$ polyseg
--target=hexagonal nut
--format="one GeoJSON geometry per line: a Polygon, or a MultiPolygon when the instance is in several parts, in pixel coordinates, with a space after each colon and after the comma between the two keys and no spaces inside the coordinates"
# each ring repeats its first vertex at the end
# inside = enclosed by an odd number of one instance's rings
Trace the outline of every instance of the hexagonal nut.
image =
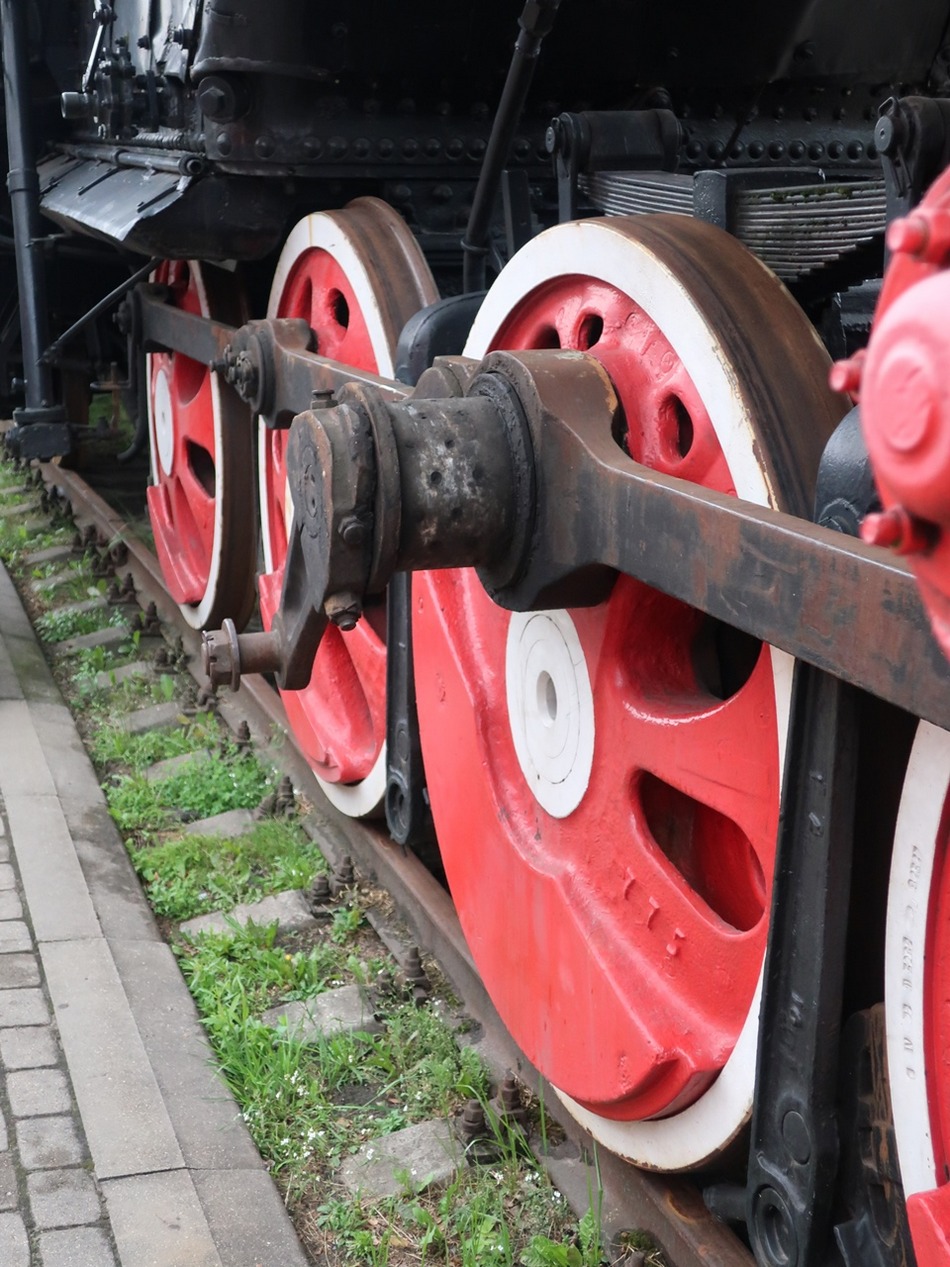
{"type": "Polygon", "coordinates": [[[362,604],[360,598],[355,594],[345,590],[327,597],[324,604],[324,609],[328,619],[337,627],[344,631],[348,631],[354,628],[362,614],[362,604]]]}

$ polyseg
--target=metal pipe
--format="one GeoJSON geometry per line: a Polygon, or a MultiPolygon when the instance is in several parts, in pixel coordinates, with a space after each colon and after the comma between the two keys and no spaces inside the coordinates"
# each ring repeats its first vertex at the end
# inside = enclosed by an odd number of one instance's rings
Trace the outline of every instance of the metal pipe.
{"type": "Polygon", "coordinates": [[[170,154],[124,147],[85,145],[65,145],[62,151],[69,156],[88,161],[107,163],[116,168],[140,168],[152,171],[193,175],[204,167],[204,161],[192,153],[170,154]]]}
{"type": "Polygon", "coordinates": [[[42,360],[49,365],[57,360],[60,349],[79,331],[105,311],[139,282],[146,279],[157,267],[160,262],[158,258],[152,258],[100,300],[53,342],[48,347],[43,354],[42,360]]]}
{"type": "Polygon", "coordinates": [[[8,149],[8,169],[7,184],[10,195],[14,230],[24,369],[26,408],[14,414],[18,422],[53,421],[63,417],[54,396],[52,372],[41,356],[48,341],[45,265],[39,219],[39,184],[30,132],[31,103],[29,85],[26,7],[20,0],[0,0],[0,20],[8,149]]]}
{"type": "Polygon", "coordinates": [[[465,233],[461,243],[463,251],[463,289],[468,293],[485,289],[488,232],[501,177],[534,73],[541,44],[545,35],[551,30],[560,0],[527,0],[519,24],[521,29],[517,39],[502,96],[494,121],[465,233]]]}

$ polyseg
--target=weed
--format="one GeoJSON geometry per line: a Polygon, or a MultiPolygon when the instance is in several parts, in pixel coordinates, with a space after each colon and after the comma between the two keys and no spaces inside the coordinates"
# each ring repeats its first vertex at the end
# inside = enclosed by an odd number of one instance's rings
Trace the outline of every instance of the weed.
{"type": "Polygon", "coordinates": [[[121,725],[104,725],[91,739],[91,750],[95,760],[101,764],[117,763],[127,766],[133,773],[140,773],[158,761],[191,752],[204,751],[216,739],[217,731],[213,719],[208,716],[194,718],[188,725],[132,734],[121,725]]]}
{"type": "Polygon", "coordinates": [[[250,808],[258,804],[269,789],[272,778],[252,755],[243,755],[223,760],[214,757],[193,763],[168,778],[150,783],[142,773],[116,775],[106,789],[111,813],[119,827],[126,832],[157,832],[184,818],[199,819],[212,816],[232,808],[250,808]]]}
{"type": "Polygon", "coordinates": [[[65,609],[52,609],[36,620],[35,627],[40,636],[47,642],[56,643],[69,638],[83,635],[111,625],[121,625],[123,621],[122,613],[106,608],[89,611],[80,611],[65,609]]]}
{"type": "Polygon", "coordinates": [[[297,825],[274,820],[259,823],[250,834],[233,840],[193,836],[132,850],[132,861],[145,882],[147,893],[157,914],[181,921],[208,911],[227,909],[241,902],[252,901],[266,893],[306,886],[323,863],[320,853],[297,825]]]}
{"type": "Polygon", "coordinates": [[[331,939],[338,944],[343,944],[351,939],[359,929],[363,922],[362,912],[358,906],[338,908],[333,914],[330,932],[331,939]]]}

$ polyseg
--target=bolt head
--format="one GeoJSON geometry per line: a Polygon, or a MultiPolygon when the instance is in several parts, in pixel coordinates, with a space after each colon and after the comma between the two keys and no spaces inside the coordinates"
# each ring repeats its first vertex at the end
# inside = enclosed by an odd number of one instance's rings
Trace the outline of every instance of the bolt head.
{"type": "Polygon", "coordinates": [[[331,595],[325,600],[324,609],[329,621],[344,632],[352,630],[358,622],[362,613],[362,606],[360,600],[355,594],[345,592],[331,595]]]}
{"type": "Polygon", "coordinates": [[[358,546],[365,541],[367,534],[366,525],[354,517],[349,517],[341,523],[339,530],[341,537],[346,544],[352,546],[358,546]]]}
{"type": "Polygon", "coordinates": [[[923,253],[928,243],[930,235],[928,222],[923,216],[913,214],[893,221],[887,229],[886,238],[888,249],[893,252],[917,256],[923,253]]]}

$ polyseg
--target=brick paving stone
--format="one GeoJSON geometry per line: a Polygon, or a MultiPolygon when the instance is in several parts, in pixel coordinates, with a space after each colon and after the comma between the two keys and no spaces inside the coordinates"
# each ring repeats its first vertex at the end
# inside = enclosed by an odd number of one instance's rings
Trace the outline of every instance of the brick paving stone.
{"type": "Polygon", "coordinates": [[[268,896],[255,903],[238,905],[228,913],[215,913],[196,917],[181,924],[180,931],[183,935],[190,937],[206,932],[227,932],[234,921],[242,927],[250,922],[264,926],[277,922],[281,929],[287,931],[299,931],[313,926],[315,922],[301,890],[291,890],[268,896]]]}
{"type": "Polygon", "coordinates": [[[76,1168],[36,1172],[27,1176],[27,1186],[33,1221],[38,1228],[45,1229],[93,1223],[102,1218],[100,1204],[92,1173],[76,1168]]]}
{"type": "Polygon", "coordinates": [[[3,961],[3,970],[0,974],[0,991],[17,988],[38,986],[40,982],[39,966],[36,957],[31,954],[18,954],[14,953],[6,956],[3,961]]]}
{"type": "Polygon", "coordinates": [[[105,597],[101,596],[62,605],[57,607],[57,615],[63,616],[68,615],[83,615],[91,612],[108,610],[109,605],[105,597]]]}
{"type": "Polygon", "coordinates": [[[417,1124],[370,1142],[344,1161],[339,1173],[340,1179],[352,1193],[363,1193],[373,1199],[397,1195],[409,1185],[418,1192],[433,1184],[451,1180],[457,1172],[460,1160],[461,1147],[449,1123],[442,1121],[430,1121],[417,1124]]]}
{"type": "Polygon", "coordinates": [[[24,563],[29,566],[37,566],[47,563],[69,559],[73,554],[73,548],[68,545],[59,545],[42,549],[24,556],[24,563]]]}
{"type": "Polygon", "coordinates": [[[148,782],[159,782],[177,775],[196,766],[206,764],[211,758],[211,753],[205,749],[184,753],[168,758],[153,764],[144,771],[145,777],[148,782]]]}
{"type": "Polygon", "coordinates": [[[34,1026],[0,1030],[0,1062],[7,1071],[57,1065],[60,1055],[51,1026],[34,1026]]]}
{"type": "Polygon", "coordinates": [[[77,572],[72,568],[68,568],[54,572],[42,578],[34,579],[29,586],[33,592],[39,594],[51,591],[64,585],[74,582],[77,578],[77,572]]]}
{"type": "Polygon", "coordinates": [[[40,503],[39,499],[34,497],[27,500],[7,503],[0,507],[0,518],[15,518],[24,513],[29,512],[34,512],[40,509],[40,503]]]}
{"type": "Polygon", "coordinates": [[[0,922],[0,954],[28,950],[32,948],[32,944],[29,931],[25,923],[18,920],[5,920],[0,922]]]}
{"type": "Polygon", "coordinates": [[[177,724],[181,715],[181,706],[174,701],[168,701],[149,706],[126,715],[121,722],[121,729],[130,734],[139,734],[177,724]]]}
{"type": "Polygon", "coordinates": [[[50,1018],[46,1002],[40,989],[31,987],[0,990],[0,1027],[42,1024],[48,1022],[50,1018]]]}
{"type": "Polygon", "coordinates": [[[123,682],[153,676],[153,669],[151,665],[143,661],[135,661],[114,668],[98,672],[95,679],[96,687],[102,690],[106,690],[123,682]]]}
{"type": "Polygon", "coordinates": [[[117,648],[128,640],[130,632],[126,625],[119,626],[108,626],[90,633],[63,640],[56,644],[56,652],[65,655],[73,655],[82,650],[88,650],[99,646],[117,648]]]}
{"type": "Polygon", "coordinates": [[[12,865],[8,863],[0,863],[0,890],[12,890],[16,887],[16,883],[12,865]]]}
{"type": "Polygon", "coordinates": [[[23,913],[22,903],[18,893],[14,891],[1,891],[0,896],[0,921],[6,921],[21,920],[23,913]]]}
{"type": "Polygon", "coordinates": [[[79,1165],[86,1160],[86,1152],[79,1136],[74,1117],[68,1115],[28,1118],[16,1123],[16,1141],[22,1165],[29,1170],[59,1168],[79,1165]]]}
{"type": "Polygon", "coordinates": [[[186,835],[210,836],[225,838],[235,838],[251,832],[257,824],[251,810],[244,808],[238,808],[187,824],[184,829],[186,835]]]}
{"type": "Polygon", "coordinates": [[[6,1267],[30,1267],[30,1250],[23,1220],[20,1214],[0,1214],[0,1262],[6,1267]]]}
{"type": "Polygon", "coordinates": [[[285,1026],[288,1034],[295,1040],[304,1044],[317,1042],[329,1035],[343,1033],[381,1033],[383,1027],[375,1020],[372,1007],[364,998],[359,986],[351,985],[337,988],[306,1000],[281,1004],[265,1012],[262,1017],[263,1023],[274,1028],[285,1026]]]}
{"type": "Polygon", "coordinates": [[[43,1232],[39,1241],[42,1257],[43,1267],[115,1267],[116,1259],[105,1231],[96,1225],[43,1232]]]}
{"type": "Polygon", "coordinates": [[[7,1076],[7,1090],[12,1113],[18,1118],[53,1114],[70,1111],[72,1107],[65,1075],[59,1069],[33,1069],[13,1072],[7,1076]]]}
{"type": "Polygon", "coordinates": [[[5,1119],[2,1112],[0,1112],[0,1152],[6,1151],[8,1147],[8,1131],[5,1119]]]}
{"type": "Polygon", "coordinates": [[[16,1210],[18,1206],[18,1196],[16,1175],[12,1156],[9,1152],[0,1153],[0,1211],[16,1210]]]}

